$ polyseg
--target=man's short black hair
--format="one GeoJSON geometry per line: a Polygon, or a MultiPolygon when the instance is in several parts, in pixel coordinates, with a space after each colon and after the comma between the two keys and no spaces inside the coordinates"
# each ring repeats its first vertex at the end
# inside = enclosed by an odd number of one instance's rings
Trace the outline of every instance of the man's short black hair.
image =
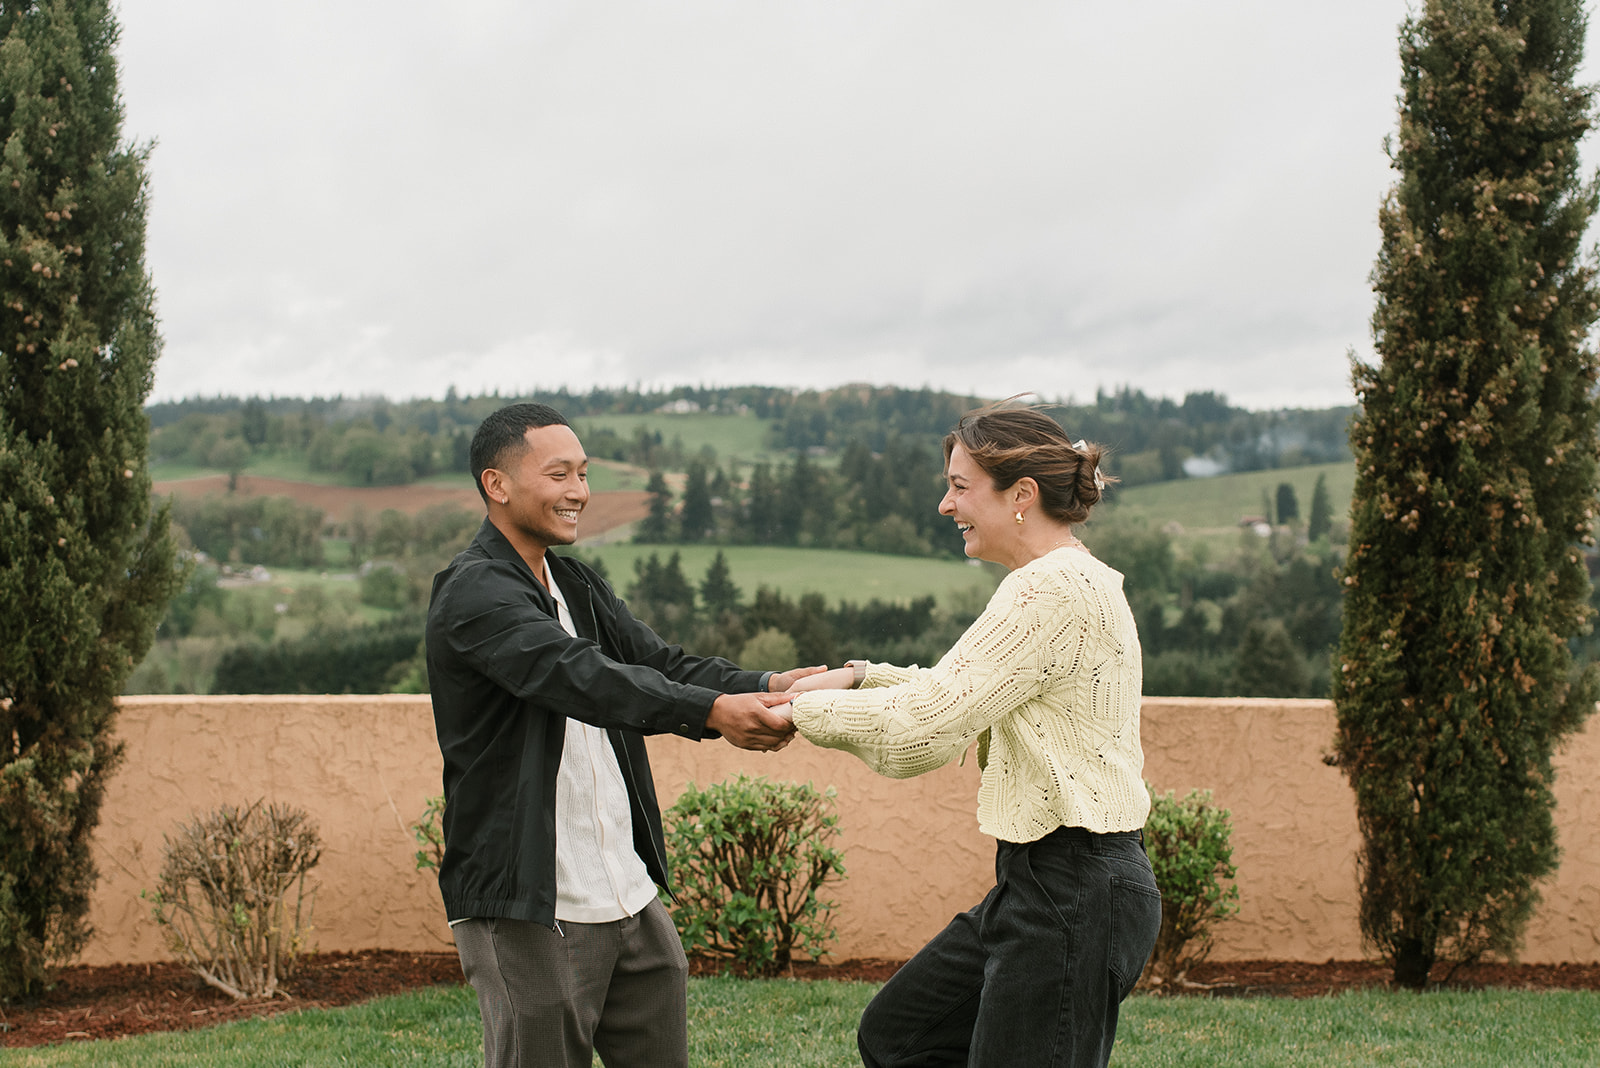
{"type": "Polygon", "coordinates": [[[499,409],[484,419],[474,433],[470,448],[471,472],[478,491],[487,506],[488,498],[481,479],[484,469],[502,468],[507,454],[513,450],[526,447],[525,435],[528,430],[554,425],[569,425],[568,420],[554,408],[541,403],[515,403],[499,409]]]}

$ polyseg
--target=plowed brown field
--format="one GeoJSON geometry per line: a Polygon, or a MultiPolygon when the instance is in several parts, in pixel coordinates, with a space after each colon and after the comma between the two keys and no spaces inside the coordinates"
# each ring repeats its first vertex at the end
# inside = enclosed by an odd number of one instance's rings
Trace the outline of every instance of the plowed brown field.
{"type": "MultiPolygon", "coordinates": [[[[374,518],[385,509],[395,509],[412,516],[436,505],[452,505],[481,514],[484,506],[470,485],[458,487],[431,484],[375,487],[334,486],[244,475],[239,477],[235,494],[242,497],[271,496],[289,497],[302,504],[321,509],[330,522],[347,522],[358,507],[374,518]]],[[[580,522],[580,533],[586,538],[646,517],[649,509],[649,494],[642,491],[594,492],[580,522]]],[[[153,483],[153,492],[159,496],[201,497],[228,494],[227,475],[218,475],[153,483]]]]}

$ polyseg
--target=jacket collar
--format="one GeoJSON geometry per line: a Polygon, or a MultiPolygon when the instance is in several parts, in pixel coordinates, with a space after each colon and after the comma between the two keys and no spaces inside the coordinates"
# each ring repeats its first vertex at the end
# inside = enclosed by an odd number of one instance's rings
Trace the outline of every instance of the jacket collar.
{"type": "MultiPolygon", "coordinates": [[[[492,521],[486,517],[474,539],[472,545],[491,559],[510,562],[520,569],[540,596],[551,601],[550,611],[554,612],[553,599],[522,556],[492,521]]],[[[544,558],[546,566],[557,582],[561,582],[563,591],[570,596],[565,580],[572,574],[571,566],[561,557],[554,554],[547,548],[544,558]]]]}

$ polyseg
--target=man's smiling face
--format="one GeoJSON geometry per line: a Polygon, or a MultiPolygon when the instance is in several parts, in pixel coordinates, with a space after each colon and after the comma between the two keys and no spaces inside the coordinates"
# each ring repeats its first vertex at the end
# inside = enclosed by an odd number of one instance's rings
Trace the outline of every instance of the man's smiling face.
{"type": "Polygon", "coordinates": [[[525,437],[528,446],[508,454],[503,461],[501,485],[507,495],[504,514],[523,536],[541,547],[574,543],[577,535],[578,518],[589,500],[590,492],[587,481],[588,459],[575,433],[567,425],[551,425],[527,430],[525,437]]]}

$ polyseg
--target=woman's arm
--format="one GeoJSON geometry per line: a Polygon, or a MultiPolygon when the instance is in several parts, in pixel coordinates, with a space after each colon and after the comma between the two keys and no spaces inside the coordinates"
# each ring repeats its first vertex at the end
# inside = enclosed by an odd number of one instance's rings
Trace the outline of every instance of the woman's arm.
{"type": "Polygon", "coordinates": [[[879,773],[893,777],[910,777],[943,765],[962,753],[976,735],[1042,691],[1046,681],[1046,665],[1056,659],[1049,646],[1060,641],[1082,641],[1083,625],[1058,596],[1038,587],[1033,576],[1014,573],[1005,580],[986,609],[935,667],[928,669],[892,669],[905,680],[889,685],[871,686],[880,665],[870,665],[866,688],[848,691],[828,690],[797,694],[792,704],[796,726],[813,744],[852,752],[879,773]]]}
{"type": "Polygon", "coordinates": [[[801,679],[789,686],[786,692],[792,694],[817,690],[837,690],[855,688],[855,669],[849,666],[817,672],[801,679]]]}

